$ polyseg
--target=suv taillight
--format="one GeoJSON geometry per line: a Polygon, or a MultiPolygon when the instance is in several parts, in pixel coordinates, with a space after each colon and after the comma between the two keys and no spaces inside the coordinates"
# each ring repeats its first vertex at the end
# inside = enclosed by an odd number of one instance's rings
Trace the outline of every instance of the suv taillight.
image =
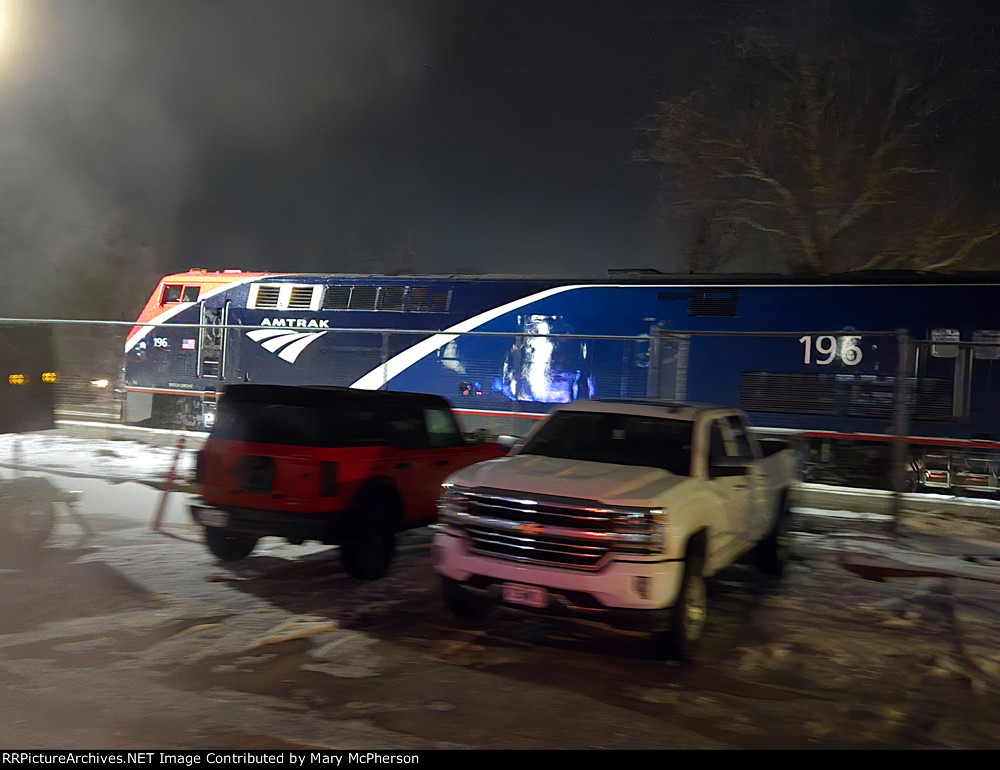
{"type": "Polygon", "coordinates": [[[205,449],[201,449],[196,452],[195,458],[194,483],[203,483],[205,480],[205,449]]]}

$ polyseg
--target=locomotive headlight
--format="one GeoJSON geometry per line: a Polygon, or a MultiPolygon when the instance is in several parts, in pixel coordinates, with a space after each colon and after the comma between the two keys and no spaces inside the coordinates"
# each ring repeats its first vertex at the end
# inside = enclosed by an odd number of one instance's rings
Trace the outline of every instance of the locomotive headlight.
{"type": "Polygon", "coordinates": [[[25,375],[18,373],[13,373],[8,375],[8,380],[9,384],[14,385],[23,385],[27,383],[27,379],[25,375]]]}

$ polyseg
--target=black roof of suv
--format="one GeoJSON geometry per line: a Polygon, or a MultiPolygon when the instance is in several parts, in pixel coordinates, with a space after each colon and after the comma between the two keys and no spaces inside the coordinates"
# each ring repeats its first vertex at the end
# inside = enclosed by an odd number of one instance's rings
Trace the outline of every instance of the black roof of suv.
{"type": "Polygon", "coordinates": [[[446,410],[451,415],[449,403],[440,396],[416,393],[360,390],[341,387],[233,384],[224,391],[210,438],[224,440],[321,447],[382,444],[409,445],[417,438],[411,434],[424,430],[422,412],[426,409],[446,410]]]}

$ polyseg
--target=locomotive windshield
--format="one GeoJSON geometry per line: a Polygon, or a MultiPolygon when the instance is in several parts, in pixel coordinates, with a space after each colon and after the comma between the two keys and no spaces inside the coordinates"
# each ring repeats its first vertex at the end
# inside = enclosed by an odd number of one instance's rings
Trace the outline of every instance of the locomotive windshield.
{"type": "Polygon", "coordinates": [[[520,453],[565,459],[658,468],[680,476],[690,476],[692,422],[634,415],[563,411],[552,415],[538,432],[525,444],[520,453]]]}

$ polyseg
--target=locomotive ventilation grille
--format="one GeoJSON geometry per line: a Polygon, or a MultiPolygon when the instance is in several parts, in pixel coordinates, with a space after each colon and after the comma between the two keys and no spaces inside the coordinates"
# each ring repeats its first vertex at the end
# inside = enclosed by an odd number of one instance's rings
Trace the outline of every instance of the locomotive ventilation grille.
{"type": "Polygon", "coordinates": [[[599,570],[612,551],[640,554],[657,553],[662,545],[664,517],[658,509],[607,506],[595,501],[560,498],[528,498],[507,491],[482,489],[462,490],[453,488],[445,493],[441,506],[441,523],[460,528],[469,540],[471,551],[494,557],[581,570],[599,570]]]}

